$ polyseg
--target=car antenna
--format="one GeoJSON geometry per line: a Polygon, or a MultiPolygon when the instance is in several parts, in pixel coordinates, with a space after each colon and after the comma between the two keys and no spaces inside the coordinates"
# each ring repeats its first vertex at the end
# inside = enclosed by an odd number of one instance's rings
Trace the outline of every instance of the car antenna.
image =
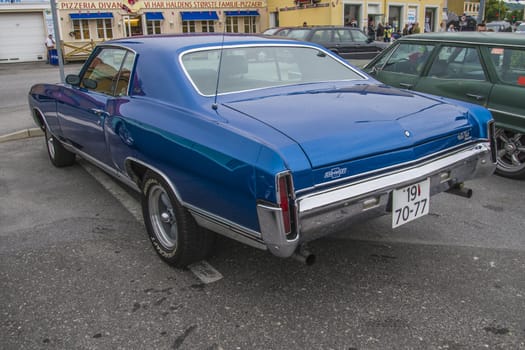
{"type": "Polygon", "coordinates": [[[212,109],[217,111],[218,107],[217,101],[220,78],[220,77],[222,62],[223,52],[224,48],[225,36],[226,25],[224,23],[224,29],[223,27],[221,46],[219,56],[219,62],[217,72],[217,76],[215,92],[214,102],[212,105],[212,109]]]}

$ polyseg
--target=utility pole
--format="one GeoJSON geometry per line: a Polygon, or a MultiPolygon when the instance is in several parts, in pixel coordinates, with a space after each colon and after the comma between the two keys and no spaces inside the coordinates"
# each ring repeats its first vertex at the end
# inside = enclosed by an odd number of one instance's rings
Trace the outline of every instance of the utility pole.
{"type": "Polygon", "coordinates": [[[56,4],[55,0],[50,0],[51,9],[54,29],[55,34],[55,38],[59,64],[59,69],[61,82],[63,83],[65,80],[64,68],[63,63],[62,52],[61,37],[60,30],[58,22],[56,4]]]}
{"type": "Polygon", "coordinates": [[[486,0],[480,0],[480,4],[478,13],[477,22],[480,23],[484,21],[485,16],[485,12],[486,0]]]}

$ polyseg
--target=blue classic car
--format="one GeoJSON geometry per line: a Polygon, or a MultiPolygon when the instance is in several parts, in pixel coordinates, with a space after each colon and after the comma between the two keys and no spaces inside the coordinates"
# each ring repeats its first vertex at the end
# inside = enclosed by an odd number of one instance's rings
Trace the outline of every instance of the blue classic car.
{"type": "Polygon", "coordinates": [[[162,259],[175,266],[183,266],[204,258],[211,252],[215,232],[283,257],[295,256],[307,262],[314,261],[304,246],[307,242],[348,227],[352,222],[391,213],[393,228],[428,214],[431,196],[444,191],[466,196],[472,192],[463,186],[465,180],[492,174],[495,168],[494,129],[490,112],[482,107],[386,86],[349,65],[336,55],[316,44],[272,37],[232,35],[183,35],[175,36],[136,37],[109,41],[97,46],[78,75],[68,75],[64,84],[37,84],[29,91],[29,104],[36,123],[44,130],[49,159],[57,167],[72,165],[77,155],[95,164],[141,193],[144,221],[153,246],[162,259]]]}

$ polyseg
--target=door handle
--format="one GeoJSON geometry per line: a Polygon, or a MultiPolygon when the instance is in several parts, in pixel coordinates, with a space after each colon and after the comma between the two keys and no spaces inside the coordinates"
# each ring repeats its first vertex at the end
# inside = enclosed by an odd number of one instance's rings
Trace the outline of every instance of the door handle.
{"type": "Polygon", "coordinates": [[[412,89],[414,85],[413,84],[405,83],[399,83],[399,87],[400,86],[406,89],[412,89]]]}
{"type": "Polygon", "coordinates": [[[109,113],[101,109],[93,108],[90,110],[95,114],[101,117],[108,117],[109,115],[109,113]]]}
{"type": "Polygon", "coordinates": [[[473,98],[477,101],[480,101],[485,99],[485,96],[475,94],[467,93],[466,96],[472,98],[473,98]]]}

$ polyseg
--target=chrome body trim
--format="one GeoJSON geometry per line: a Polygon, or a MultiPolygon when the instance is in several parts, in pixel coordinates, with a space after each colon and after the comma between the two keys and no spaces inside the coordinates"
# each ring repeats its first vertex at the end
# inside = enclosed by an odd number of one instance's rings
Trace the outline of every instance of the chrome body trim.
{"type": "Polygon", "coordinates": [[[115,169],[99,161],[95,158],[82,151],[68,143],[62,141],[62,145],[68,150],[72,152],[101,169],[108,174],[112,176],[125,184],[137,192],[141,191],[137,185],[127,174],[119,172],[115,169]]]}
{"type": "Polygon", "coordinates": [[[220,234],[227,237],[248,245],[262,250],[266,250],[267,246],[261,238],[261,234],[260,233],[238,225],[221,217],[215,215],[192,206],[186,206],[198,224],[200,226],[220,234]]]}
{"type": "Polygon", "coordinates": [[[289,257],[297,248],[299,244],[319,238],[347,227],[351,223],[383,215],[388,212],[391,192],[395,189],[430,177],[430,195],[441,193],[467,180],[492,174],[497,166],[492,160],[490,142],[480,142],[452,153],[398,170],[333,188],[298,197],[296,203],[298,210],[298,235],[292,240],[286,240],[283,230],[280,208],[259,204],[257,208],[261,229],[262,237],[271,252],[280,257],[289,257]]]}

